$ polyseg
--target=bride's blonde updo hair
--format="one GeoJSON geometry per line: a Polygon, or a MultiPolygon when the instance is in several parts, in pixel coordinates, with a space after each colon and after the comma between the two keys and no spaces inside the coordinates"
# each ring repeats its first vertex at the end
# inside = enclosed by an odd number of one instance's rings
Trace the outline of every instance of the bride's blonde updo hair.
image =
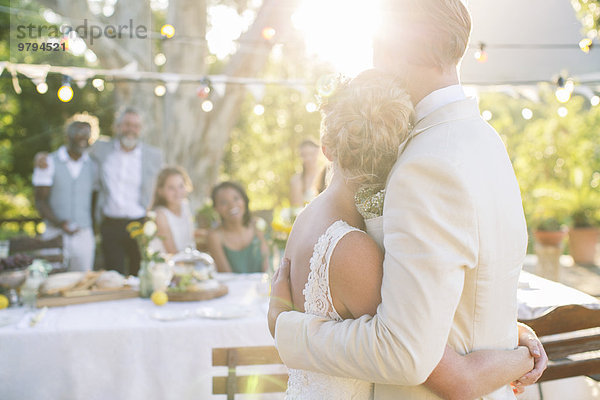
{"type": "Polygon", "coordinates": [[[366,70],[347,83],[341,83],[332,95],[323,100],[320,108],[323,117],[321,124],[321,141],[329,154],[339,166],[347,179],[362,188],[383,189],[389,173],[397,158],[399,145],[406,140],[410,132],[414,112],[412,102],[401,81],[393,76],[378,70],[366,70]]]}

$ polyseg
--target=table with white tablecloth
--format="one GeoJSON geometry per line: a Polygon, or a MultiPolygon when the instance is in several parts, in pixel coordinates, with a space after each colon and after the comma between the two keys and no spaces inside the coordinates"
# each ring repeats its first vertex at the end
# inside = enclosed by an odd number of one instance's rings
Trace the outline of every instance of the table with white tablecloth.
{"type": "MultiPolygon", "coordinates": [[[[30,328],[29,321],[33,312],[26,313],[17,324],[0,328],[0,399],[5,400],[71,400],[112,400],[123,399],[132,400],[205,399],[212,398],[212,375],[227,375],[226,367],[212,367],[211,349],[217,347],[273,345],[266,319],[268,284],[261,274],[219,276],[229,288],[229,293],[221,298],[199,302],[170,302],[159,308],[149,300],[139,298],[50,308],[39,323],[30,328]],[[198,318],[196,311],[213,311],[224,310],[223,319],[198,318]],[[174,319],[168,322],[156,319],[174,319]]],[[[22,310],[6,310],[17,313],[22,310]]]]}
{"type": "MultiPolygon", "coordinates": [[[[2,316],[16,315],[15,323],[0,328],[0,399],[5,400],[72,400],[115,400],[224,399],[225,396],[212,396],[212,376],[228,374],[226,367],[212,367],[211,349],[218,347],[258,346],[273,345],[266,321],[268,283],[261,274],[242,275],[227,274],[218,276],[229,288],[229,293],[221,298],[199,302],[170,302],[159,308],[149,300],[139,298],[50,308],[38,324],[30,328],[29,321],[36,311],[17,309],[4,310],[2,316]],[[207,311],[222,311],[224,319],[199,318],[197,314],[208,315],[207,311]]],[[[519,318],[526,319],[537,317],[556,306],[567,304],[580,304],[594,308],[600,307],[598,300],[572,288],[523,272],[519,284],[519,318]]]]}

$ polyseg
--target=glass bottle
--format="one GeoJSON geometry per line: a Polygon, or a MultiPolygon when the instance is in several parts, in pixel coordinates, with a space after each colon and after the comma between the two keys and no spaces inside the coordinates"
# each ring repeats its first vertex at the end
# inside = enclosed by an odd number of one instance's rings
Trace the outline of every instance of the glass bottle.
{"type": "Polygon", "coordinates": [[[152,261],[146,260],[142,260],[138,274],[139,282],[139,296],[143,298],[149,298],[153,291],[153,281],[151,267],[152,261]]]}

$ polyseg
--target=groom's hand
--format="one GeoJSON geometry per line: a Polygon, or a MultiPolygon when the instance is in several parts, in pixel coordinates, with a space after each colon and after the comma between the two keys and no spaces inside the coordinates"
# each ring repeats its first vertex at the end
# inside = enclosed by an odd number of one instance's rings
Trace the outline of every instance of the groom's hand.
{"type": "Polygon", "coordinates": [[[534,369],[529,372],[518,380],[512,384],[518,388],[535,383],[542,375],[547,366],[548,358],[541,342],[533,330],[527,325],[519,323],[518,325],[519,331],[519,346],[526,346],[529,350],[531,355],[534,359],[534,369]]]}
{"type": "Polygon", "coordinates": [[[291,263],[289,259],[285,258],[281,262],[280,266],[272,278],[270,300],[268,314],[268,321],[269,329],[273,338],[275,338],[275,329],[278,316],[283,312],[289,311],[293,310],[293,305],[291,292],[290,275],[290,267],[291,263]]]}

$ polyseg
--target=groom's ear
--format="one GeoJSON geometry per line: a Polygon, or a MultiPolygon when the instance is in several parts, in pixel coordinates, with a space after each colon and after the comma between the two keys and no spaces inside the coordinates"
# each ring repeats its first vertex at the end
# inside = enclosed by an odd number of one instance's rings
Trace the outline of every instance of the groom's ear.
{"type": "Polygon", "coordinates": [[[327,159],[328,161],[333,162],[333,158],[330,152],[329,152],[327,147],[323,145],[324,146],[321,146],[322,151],[324,155],[327,159]]]}

